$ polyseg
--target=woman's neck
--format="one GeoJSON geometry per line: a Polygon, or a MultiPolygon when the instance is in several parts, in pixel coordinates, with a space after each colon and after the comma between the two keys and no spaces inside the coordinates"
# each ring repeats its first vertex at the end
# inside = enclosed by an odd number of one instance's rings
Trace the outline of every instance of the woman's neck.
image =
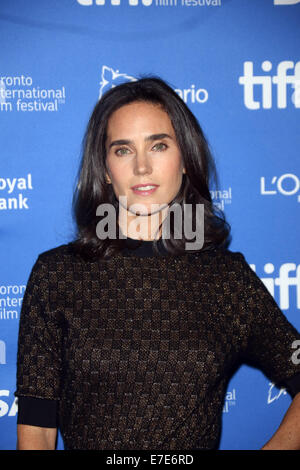
{"type": "Polygon", "coordinates": [[[138,216],[134,215],[128,211],[124,210],[120,212],[119,217],[118,223],[121,231],[125,237],[137,240],[152,241],[160,239],[162,235],[162,223],[167,214],[167,210],[165,209],[157,213],[143,216],[138,216]]]}

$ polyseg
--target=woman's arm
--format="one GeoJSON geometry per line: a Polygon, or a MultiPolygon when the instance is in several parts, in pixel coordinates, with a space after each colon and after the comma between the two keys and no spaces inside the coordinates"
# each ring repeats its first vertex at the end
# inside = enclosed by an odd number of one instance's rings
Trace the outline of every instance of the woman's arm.
{"type": "Polygon", "coordinates": [[[17,450],[55,450],[56,444],[57,428],[46,428],[42,427],[19,424],[17,426],[17,450]]]}
{"type": "Polygon", "coordinates": [[[261,450],[300,450],[300,392],[295,395],[279,427],[275,433],[269,441],[263,446],[261,450]]]}
{"type": "Polygon", "coordinates": [[[60,396],[61,364],[62,360],[62,328],[57,313],[61,311],[57,303],[50,304],[51,291],[56,299],[55,288],[50,289],[50,269],[47,256],[44,263],[42,255],[39,255],[30,273],[22,303],[19,326],[17,365],[17,386],[14,394],[18,399],[17,438],[17,450],[46,450],[55,449],[58,424],[57,419],[57,407],[60,396]]]}

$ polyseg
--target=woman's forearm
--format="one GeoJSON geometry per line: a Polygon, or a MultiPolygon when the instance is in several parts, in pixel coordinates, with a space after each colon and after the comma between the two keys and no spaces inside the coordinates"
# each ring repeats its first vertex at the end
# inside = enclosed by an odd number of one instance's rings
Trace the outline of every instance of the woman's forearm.
{"type": "Polygon", "coordinates": [[[34,426],[18,424],[17,427],[17,450],[55,450],[57,433],[57,428],[46,428],[34,426]]]}
{"type": "Polygon", "coordinates": [[[294,398],[285,415],[279,427],[271,439],[263,446],[261,450],[300,450],[300,392],[294,398]]]}

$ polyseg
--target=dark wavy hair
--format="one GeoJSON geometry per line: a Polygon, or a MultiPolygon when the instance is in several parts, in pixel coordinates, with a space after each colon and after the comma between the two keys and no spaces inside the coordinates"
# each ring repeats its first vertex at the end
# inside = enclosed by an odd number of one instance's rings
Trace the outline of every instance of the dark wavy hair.
{"type": "MultiPolygon", "coordinates": [[[[226,220],[223,212],[213,203],[210,191],[212,186],[218,189],[218,178],[214,160],[210,151],[208,142],[196,118],[172,87],[158,76],[145,76],[135,81],[126,82],[108,90],[97,103],[90,117],[82,143],[82,156],[80,166],[78,170],[72,204],[72,213],[77,227],[76,238],[73,242],[74,249],[83,256],[89,259],[102,258],[106,259],[120,251],[124,246],[125,241],[121,238],[101,240],[97,235],[96,227],[101,219],[96,214],[97,207],[104,203],[113,204],[118,218],[118,210],[119,202],[114,193],[112,184],[107,184],[105,177],[106,173],[106,132],[109,118],[114,111],[127,104],[134,102],[145,102],[160,106],[168,115],[173,126],[182,157],[186,173],[182,175],[182,183],[177,195],[169,204],[170,209],[173,204],[181,206],[183,217],[184,213],[183,204],[190,204],[193,209],[196,204],[204,204],[204,242],[200,251],[209,250],[218,247],[225,247],[229,242],[230,226],[226,220]]],[[[182,254],[185,250],[185,242],[192,242],[184,237],[184,233],[181,238],[174,238],[174,229],[171,222],[170,237],[162,239],[165,249],[172,254],[182,254]]],[[[157,239],[153,245],[158,253],[157,239]]],[[[116,234],[120,230],[117,223],[116,234]]]]}

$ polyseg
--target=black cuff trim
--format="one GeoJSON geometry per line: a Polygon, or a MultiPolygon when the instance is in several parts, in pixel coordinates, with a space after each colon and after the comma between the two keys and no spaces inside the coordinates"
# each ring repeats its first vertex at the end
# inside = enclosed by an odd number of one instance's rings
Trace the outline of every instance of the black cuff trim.
{"type": "Polygon", "coordinates": [[[58,428],[58,420],[57,416],[58,406],[58,401],[46,399],[23,396],[18,396],[18,409],[17,424],[22,424],[42,427],[53,428],[58,428]]]}
{"type": "Polygon", "coordinates": [[[299,373],[294,376],[290,378],[285,381],[286,387],[291,396],[292,396],[293,399],[295,395],[300,392],[300,373],[299,373]]]}

